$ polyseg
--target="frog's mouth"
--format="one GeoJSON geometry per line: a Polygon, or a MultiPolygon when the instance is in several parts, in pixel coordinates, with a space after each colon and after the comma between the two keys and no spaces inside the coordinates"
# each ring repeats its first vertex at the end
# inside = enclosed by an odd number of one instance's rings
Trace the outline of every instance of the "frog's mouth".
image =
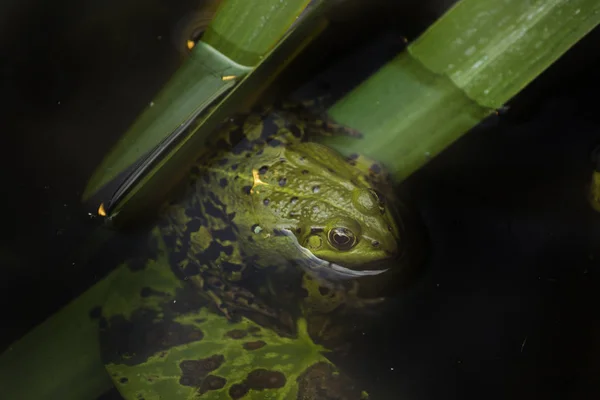
{"type": "Polygon", "coordinates": [[[298,258],[297,262],[305,271],[318,278],[330,281],[348,280],[362,277],[379,275],[389,270],[387,268],[376,268],[382,265],[371,265],[369,269],[358,270],[349,268],[318,258],[308,249],[300,245],[297,238],[290,229],[281,229],[281,233],[291,239],[302,256],[298,258]]]}

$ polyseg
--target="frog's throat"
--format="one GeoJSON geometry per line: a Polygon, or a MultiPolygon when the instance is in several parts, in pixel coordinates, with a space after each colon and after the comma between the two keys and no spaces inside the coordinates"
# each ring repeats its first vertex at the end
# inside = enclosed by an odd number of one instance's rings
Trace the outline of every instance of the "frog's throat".
{"type": "Polygon", "coordinates": [[[378,275],[387,271],[389,269],[375,270],[355,270],[349,269],[334,263],[323,260],[317,257],[308,249],[300,245],[296,237],[290,229],[281,229],[281,233],[289,237],[300,252],[302,256],[297,261],[304,270],[315,277],[329,281],[334,281],[354,279],[362,277],[378,275]]]}

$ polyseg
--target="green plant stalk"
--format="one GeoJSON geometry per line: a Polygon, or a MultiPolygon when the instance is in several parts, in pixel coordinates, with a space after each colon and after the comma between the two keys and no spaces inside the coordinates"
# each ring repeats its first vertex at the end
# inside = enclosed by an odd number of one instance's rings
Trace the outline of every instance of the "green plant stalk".
{"type": "Polygon", "coordinates": [[[255,65],[274,47],[283,34],[293,23],[311,0],[264,0],[258,1],[236,0],[225,0],[219,9],[217,14],[204,34],[202,40],[236,62],[245,65],[255,65]]]}
{"type": "Polygon", "coordinates": [[[120,139],[91,177],[84,191],[83,200],[86,201],[151,150],[192,115],[210,106],[214,100],[231,89],[259,64],[264,57],[273,49],[307,5],[308,0],[263,0],[256,2],[241,0],[224,0],[221,4],[202,39],[192,50],[191,55],[120,139]]]}
{"type": "Polygon", "coordinates": [[[195,47],[190,56],[174,75],[168,83],[146,108],[124,135],[119,140],[91,177],[82,196],[85,202],[95,193],[159,144],[161,141],[194,113],[209,106],[219,96],[231,89],[236,84],[235,80],[223,81],[222,75],[243,76],[253,68],[237,64],[221,54],[213,48],[200,42],[195,47]]]}
{"type": "Polygon", "coordinates": [[[251,105],[280,72],[318,35],[326,28],[328,22],[321,17],[321,12],[326,6],[326,1],[316,2],[314,7],[302,18],[301,22],[292,27],[269,53],[242,80],[237,86],[223,96],[222,100],[213,102],[214,106],[192,124],[188,134],[157,162],[155,166],[145,174],[109,215],[112,223],[117,226],[129,223],[159,207],[168,191],[180,180],[194,161],[200,156],[205,148],[205,140],[218,126],[221,122],[234,113],[251,105]]]}
{"type": "Polygon", "coordinates": [[[112,383],[105,369],[100,356],[98,322],[90,317],[90,311],[101,305],[121,269],[117,269],[72,302],[9,347],[0,357],[0,390],[2,398],[11,399],[83,400],[92,400],[110,388],[112,383]]]}
{"type": "Polygon", "coordinates": [[[399,182],[417,170],[487,116],[502,106],[548,67],[579,40],[600,23],[600,3],[596,0],[528,0],[461,0],[402,53],[329,109],[329,115],[334,119],[363,133],[368,140],[350,141],[345,138],[326,138],[323,142],[346,154],[361,153],[384,163],[399,182]]]}

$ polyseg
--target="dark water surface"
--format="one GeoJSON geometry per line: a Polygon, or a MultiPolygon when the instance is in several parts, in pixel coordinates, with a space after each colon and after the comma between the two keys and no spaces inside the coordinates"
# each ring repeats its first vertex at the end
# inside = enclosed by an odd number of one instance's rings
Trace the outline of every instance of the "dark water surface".
{"type": "MultiPolygon", "coordinates": [[[[368,387],[375,399],[517,398],[598,398],[600,394],[600,318],[595,304],[600,304],[600,216],[586,205],[585,188],[591,172],[587,154],[600,140],[600,120],[597,101],[600,33],[597,29],[515,99],[507,113],[484,122],[406,182],[429,229],[432,243],[431,259],[421,279],[393,299],[390,314],[356,337],[357,348],[350,359],[335,360],[368,387]],[[369,376],[360,375],[368,363],[369,376]]],[[[196,5],[191,2],[142,2],[131,0],[110,3],[10,4],[3,5],[16,16],[12,24],[2,24],[2,101],[3,139],[2,175],[7,193],[2,196],[3,213],[1,302],[3,306],[2,349],[107,273],[111,264],[74,265],[69,254],[97,224],[78,203],[86,181],[106,152],[177,67],[180,57],[169,38],[172,27],[196,5]]],[[[343,93],[402,47],[399,35],[395,32],[381,36],[352,59],[353,71],[332,70],[310,81],[303,93],[343,93]]],[[[393,22],[407,27],[401,32],[415,35],[448,5],[432,1],[406,8],[393,22]]],[[[293,68],[311,73],[324,65],[296,63],[293,68]]],[[[332,55],[347,54],[348,44],[332,55]]],[[[106,395],[104,400],[120,398],[115,392],[106,395]]]]}

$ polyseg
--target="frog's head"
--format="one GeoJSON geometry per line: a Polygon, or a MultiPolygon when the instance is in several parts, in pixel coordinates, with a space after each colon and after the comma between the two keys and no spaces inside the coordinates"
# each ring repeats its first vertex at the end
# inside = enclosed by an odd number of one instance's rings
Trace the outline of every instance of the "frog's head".
{"type": "Polygon", "coordinates": [[[371,270],[376,271],[381,262],[397,256],[399,251],[399,239],[398,228],[389,206],[385,202],[382,196],[372,189],[358,187],[351,191],[349,201],[344,202],[343,211],[318,223],[299,238],[299,242],[318,258],[352,270],[371,270]]]}
{"type": "MultiPolygon", "coordinates": [[[[342,156],[330,149],[315,143],[305,143],[288,148],[279,155],[284,157],[262,169],[267,171],[261,178],[261,184],[265,184],[257,201],[261,204],[267,199],[269,213],[273,213],[279,227],[287,229],[294,234],[298,244],[311,252],[311,258],[325,262],[338,271],[340,278],[378,274],[386,270],[382,263],[399,255],[399,230],[390,205],[364,178],[364,173],[348,163],[342,156]]],[[[260,206],[256,209],[268,211],[260,206]]]]}

